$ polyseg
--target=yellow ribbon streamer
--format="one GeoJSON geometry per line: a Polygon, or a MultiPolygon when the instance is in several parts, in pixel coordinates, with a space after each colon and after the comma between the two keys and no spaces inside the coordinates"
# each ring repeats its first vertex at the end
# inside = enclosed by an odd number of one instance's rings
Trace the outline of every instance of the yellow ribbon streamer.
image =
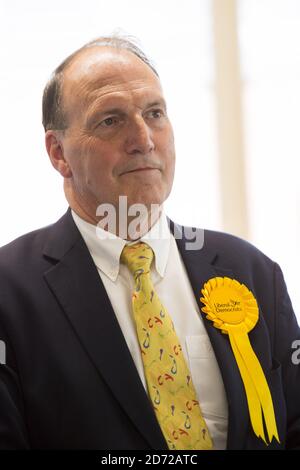
{"type": "Polygon", "coordinates": [[[254,432],[257,437],[262,439],[268,446],[264,428],[264,422],[266,427],[269,443],[274,437],[280,443],[278,434],[272,398],[265,376],[259,361],[253,350],[247,333],[252,330],[258,321],[259,311],[256,300],[251,291],[244,285],[233,279],[226,277],[215,277],[206,282],[201,292],[203,296],[200,299],[205,306],[201,308],[209,320],[213,321],[214,326],[229,336],[230,343],[244,384],[248,405],[251,424],[254,432]]]}

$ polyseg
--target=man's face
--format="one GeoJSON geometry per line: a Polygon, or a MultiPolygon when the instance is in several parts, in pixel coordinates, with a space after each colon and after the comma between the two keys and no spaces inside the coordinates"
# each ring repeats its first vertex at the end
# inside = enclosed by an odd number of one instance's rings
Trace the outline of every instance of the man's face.
{"type": "Polygon", "coordinates": [[[146,205],[163,203],[170,193],[174,175],[175,153],[172,127],[168,118],[160,82],[152,70],[131,52],[102,47],[85,50],[68,68],[65,73],[63,87],[63,100],[68,126],[61,139],[64,157],[71,171],[71,184],[77,201],[94,217],[99,204],[110,203],[117,207],[119,196],[128,196],[128,204],[141,203],[146,205]]]}

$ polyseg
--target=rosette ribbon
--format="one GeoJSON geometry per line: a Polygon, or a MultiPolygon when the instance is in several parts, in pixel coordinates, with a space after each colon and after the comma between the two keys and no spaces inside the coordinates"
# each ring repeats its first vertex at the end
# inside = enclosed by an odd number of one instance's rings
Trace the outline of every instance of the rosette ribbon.
{"type": "Polygon", "coordinates": [[[258,320],[259,312],[257,302],[251,291],[244,285],[233,279],[226,277],[215,277],[206,282],[201,292],[203,297],[199,298],[203,304],[202,311],[206,314],[206,318],[211,321],[215,327],[221,330],[223,334],[228,334],[233,353],[237,363],[245,389],[248,405],[251,424],[254,432],[257,437],[262,439],[268,445],[265,433],[265,428],[267,433],[269,444],[274,437],[280,443],[278,434],[272,398],[267,381],[259,361],[251,345],[248,334],[255,326],[258,320]]]}

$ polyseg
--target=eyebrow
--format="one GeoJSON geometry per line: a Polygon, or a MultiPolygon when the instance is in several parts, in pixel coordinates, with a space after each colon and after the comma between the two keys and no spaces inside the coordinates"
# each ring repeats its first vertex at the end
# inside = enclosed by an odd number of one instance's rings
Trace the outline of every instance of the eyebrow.
{"type": "MultiPolygon", "coordinates": [[[[106,114],[123,113],[124,111],[124,110],[118,107],[111,107],[113,108],[109,108],[103,111],[95,112],[98,114],[106,114]]],[[[164,106],[162,107],[166,108],[166,103],[164,99],[163,98],[160,100],[156,100],[152,102],[146,104],[145,108],[149,108],[157,106],[164,106]]]]}
{"type": "Polygon", "coordinates": [[[158,100],[156,100],[154,101],[149,103],[146,107],[162,106],[166,108],[166,101],[162,98],[158,100]]]}

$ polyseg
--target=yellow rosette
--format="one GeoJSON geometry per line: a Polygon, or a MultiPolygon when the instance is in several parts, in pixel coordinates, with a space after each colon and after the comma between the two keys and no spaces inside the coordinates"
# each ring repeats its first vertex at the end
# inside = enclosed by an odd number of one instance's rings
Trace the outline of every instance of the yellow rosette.
{"type": "Polygon", "coordinates": [[[226,277],[215,277],[206,282],[201,292],[203,296],[200,299],[205,306],[202,309],[208,319],[212,321],[215,327],[221,330],[223,334],[228,334],[230,342],[244,385],[246,393],[252,427],[257,437],[261,437],[267,445],[267,443],[264,429],[263,418],[270,443],[274,437],[280,442],[279,440],[271,393],[263,371],[259,361],[249,341],[248,332],[252,330],[258,321],[259,313],[257,302],[251,291],[244,285],[233,279],[226,277]]]}

